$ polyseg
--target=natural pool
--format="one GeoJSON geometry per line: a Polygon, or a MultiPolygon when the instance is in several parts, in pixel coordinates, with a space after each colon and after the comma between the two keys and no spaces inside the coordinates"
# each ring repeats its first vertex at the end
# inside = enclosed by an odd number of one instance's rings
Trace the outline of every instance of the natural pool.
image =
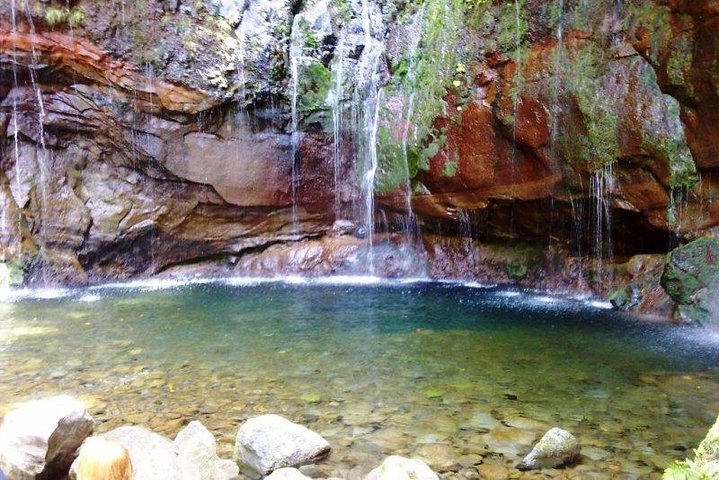
{"type": "Polygon", "coordinates": [[[391,454],[422,457],[448,478],[656,478],[669,461],[688,457],[714,421],[719,410],[719,336],[705,330],[647,323],[589,304],[508,289],[419,282],[367,284],[338,279],[312,282],[231,280],[157,289],[152,284],[64,292],[63,298],[26,298],[0,304],[0,416],[15,403],[39,396],[65,392],[87,400],[101,432],[123,424],[140,424],[171,437],[188,421],[199,418],[218,438],[221,452],[229,458],[237,429],[246,418],[263,413],[278,413],[323,434],[334,448],[331,457],[309,473],[314,477],[359,478],[391,454]],[[584,455],[581,464],[571,469],[522,474],[509,469],[551,425],[565,428],[580,438],[584,455]]]}

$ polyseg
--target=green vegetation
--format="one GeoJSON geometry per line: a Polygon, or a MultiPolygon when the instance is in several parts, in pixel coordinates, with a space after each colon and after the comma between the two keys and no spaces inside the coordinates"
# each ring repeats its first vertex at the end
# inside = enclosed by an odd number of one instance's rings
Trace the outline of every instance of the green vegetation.
{"type": "Polygon", "coordinates": [[[327,107],[327,100],[329,92],[332,86],[332,74],[325,66],[318,62],[314,62],[308,65],[298,65],[298,109],[305,112],[321,110],[327,107]]]}
{"type": "Polygon", "coordinates": [[[563,85],[576,100],[576,105],[583,119],[583,132],[563,132],[558,139],[559,144],[567,154],[565,156],[578,164],[577,166],[590,171],[596,171],[613,162],[619,157],[620,151],[618,140],[618,117],[615,102],[600,94],[607,71],[608,60],[606,51],[592,41],[586,41],[578,48],[567,52],[561,59],[561,69],[572,74],[566,76],[563,85]]]}
{"type": "MultiPolygon", "coordinates": [[[[398,21],[410,23],[422,15],[422,27],[417,51],[395,61],[389,68],[393,75],[385,89],[385,96],[394,106],[392,110],[386,107],[380,112],[381,126],[378,132],[378,153],[379,165],[376,186],[379,193],[386,193],[414,178],[418,172],[429,169],[429,159],[437,155],[446,144],[447,127],[436,119],[443,118],[457,121],[464,106],[471,96],[472,78],[465,66],[470,59],[462,48],[463,36],[471,25],[478,24],[493,4],[487,0],[413,0],[406,5],[398,21]],[[451,108],[447,101],[451,93],[453,103],[451,108]]],[[[446,176],[453,176],[457,174],[456,162],[449,161],[444,167],[443,172],[446,176]]]]}
{"type": "Polygon", "coordinates": [[[518,261],[515,261],[507,263],[506,268],[507,273],[510,278],[520,280],[527,276],[528,271],[528,267],[526,263],[518,261]]]}
{"type": "Polygon", "coordinates": [[[85,12],[81,7],[76,6],[71,9],[65,8],[60,8],[52,6],[48,6],[44,11],[43,18],[45,24],[51,28],[66,24],[72,27],[76,27],[80,25],[85,18],[85,12]]]}
{"type": "Polygon", "coordinates": [[[0,289],[19,286],[23,284],[25,273],[23,267],[23,261],[19,259],[8,261],[0,260],[0,289]]]}
{"type": "Polygon", "coordinates": [[[688,459],[671,464],[664,472],[663,476],[663,480],[716,480],[719,476],[719,418],[712,428],[711,428],[706,437],[695,451],[695,460],[688,459]]]}

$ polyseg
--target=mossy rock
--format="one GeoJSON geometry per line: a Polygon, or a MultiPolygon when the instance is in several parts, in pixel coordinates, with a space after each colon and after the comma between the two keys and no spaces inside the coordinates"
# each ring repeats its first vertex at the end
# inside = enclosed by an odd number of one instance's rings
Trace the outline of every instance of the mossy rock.
{"type": "Polygon", "coordinates": [[[661,280],[662,287],[677,304],[676,312],[680,319],[701,324],[712,323],[719,324],[719,299],[715,296],[719,288],[719,241],[711,237],[702,237],[686,245],[677,248],[668,255],[667,262],[661,280]]]}

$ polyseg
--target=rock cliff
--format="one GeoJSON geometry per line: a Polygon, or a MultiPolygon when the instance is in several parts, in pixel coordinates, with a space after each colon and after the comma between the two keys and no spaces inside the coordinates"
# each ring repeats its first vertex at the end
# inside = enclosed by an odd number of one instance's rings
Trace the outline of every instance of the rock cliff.
{"type": "Polygon", "coordinates": [[[435,276],[523,282],[534,287],[607,292],[614,287],[640,292],[640,310],[669,313],[673,305],[658,285],[663,264],[637,272],[633,255],[663,255],[681,244],[715,233],[719,217],[719,40],[719,2],[579,0],[231,0],[131,2],[13,0],[0,6],[0,239],[6,263],[23,274],[25,283],[83,283],[177,271],[192,266],[220,273],[332,273],[364,270],[369,261],[377,273],[397,275],[426,271],[435,276]],[[414,249],[411,263],[396,249],[414,249]],[[368,261],[370,244],[382,253],[368,261]]]}

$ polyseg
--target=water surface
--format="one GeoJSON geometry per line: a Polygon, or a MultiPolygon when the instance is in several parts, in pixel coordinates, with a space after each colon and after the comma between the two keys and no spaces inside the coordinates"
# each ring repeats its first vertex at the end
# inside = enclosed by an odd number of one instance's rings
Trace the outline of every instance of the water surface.
{"type": "Polygon", "coordinates": [[[0,415],[17,402],[63,391],[87,400],[102,432],[123,424],[140,424],[171,437],[187,422],[198,418],[218,437],[220,450],[229,457],[237,428],[248,416],[277,412],[326,436],[335,453],[311,475],[358,478],[391,454],[421,456],[452,478],[474,478],[512,466],[550,426],[560,426],[578,435],[586,453],[578,467],[546,473],[563,478],[659,478],[661,469],[671,460],[685,458],[707,432],[719,410],[719,338],[705,330],[650,324],[580,302],[500,288],[471,288],[453,284],[409,283],[376,285],[232,281],[165,289],[105,288],[69,292],[62,298],[29,298],[0,304],[0,415]]]}

